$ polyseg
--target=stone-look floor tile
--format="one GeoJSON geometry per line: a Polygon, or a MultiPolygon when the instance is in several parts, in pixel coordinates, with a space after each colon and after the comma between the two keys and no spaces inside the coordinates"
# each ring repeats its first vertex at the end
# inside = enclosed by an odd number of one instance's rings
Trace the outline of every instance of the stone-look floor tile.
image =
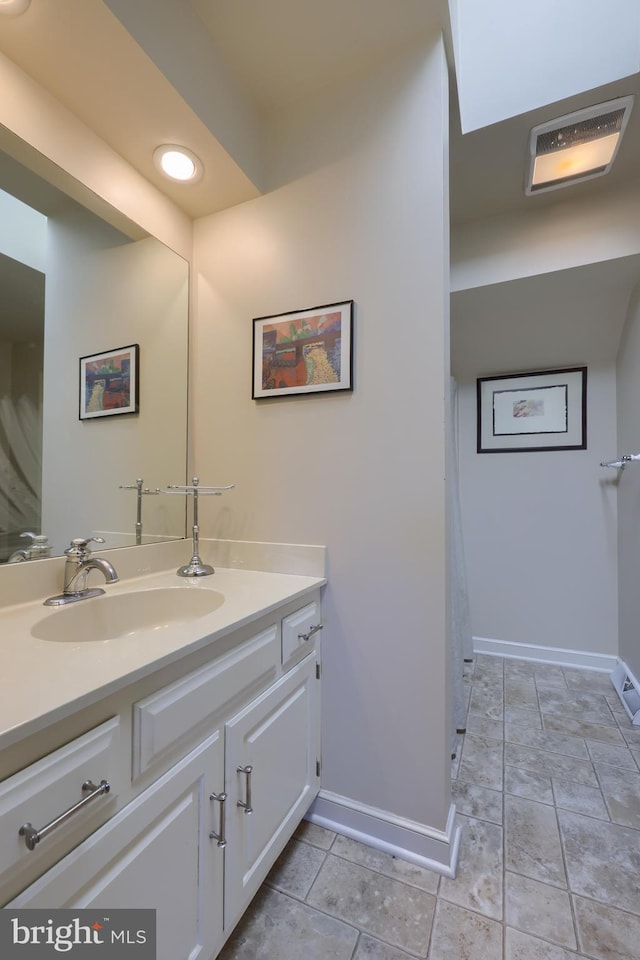
{"type": "Polygon", "coordinates": [[[331,850],[332,854],[389,877],[417,887],[432,894],[437,893],[440,875],[432,871],[343,836],[338,836],[331,850]]]}
{"type": "Polygon", "coordinates": [[[504,663],[504,678],[508,678],[530,680],[534,679],[534,663],[512,659],[506,659],[504,663]]]}
{"type": "Polygon", "coordinates": [[[504,791],[509,794],[549,804],[554,803],[551,778],[522,770],[517,767],[506,765],[504,771],[504,791]]]}
{"type": "Polygon", "coordinates": [[[637,772],[635,761],[628,747],[624,746],[616,746],[595,741],[587,741],[587,745],[591,758],[594,763],[599,763],[610,764],[619,767],[630,769],[637,772]]]}
{"type": "Polygon", "coordinates": [[[506,868],[531,878],[557,886],[566,887],[566,880],[555,808],[541,803],[510,796],[505,796],[505,848],[506,868]]]}
{"type": "Polygon", "coordinates": [[[591,761],[587,761],[551,753],[508,742],[505,745],[505,764],[519,767],[523,770],[543,776],[557,777],[571,780],[591,786],[598,785],[591,761]]]}
{"type": "Polygon", "coordinates": [[[454,753],[452,754],[451,763],[451,776],[452,782],[457,780],[461,759],[462,750],[461,746],[457,746],[454,753]]]}
{"type": "Polygon", "coordinates": [[[267,887],[262,887],[219,956],[220,960],[298,960],[303,957],[307,960],[351,960],[358,937],[358,931],[349,925],[310,908],[267,887]]]}
{"type": "Polygon", "coordinates": [[[505,740],[534,748],[581,759],[590,759],[584,740],[580,737],[570,736],[545,730],[529,730],[519,724],[505,724],[505,740]]]}
{"type": "Polygon", "coordinates": [[[640,748],[634,749],[636,748],[630,748],[630,751],[635,760],[636,764],[640,770],[640,748]]]}
{"type": "Polygon", "coordinates": [[[471,818],[461,817],[462,833],[456,879],[442,877],[439,890],[439,897],[458,905],[478,912],[487,917],[502,920],[503,911],[503,832],[501,827],[484,821],[471,818]]]}
{"type": "Polygon", "coordinates": [[[500,721],[495,720],[475,714],[470,714],[467,723],[467,733],[477,736],[491,739],[500,740],[504,740],[504,724],[500,721]]]}
{"type": "Polygon", "coordinates": [[[640,955],[640,918],[612,907],[578,897],[574,897],[580,949],[590,956],[602,960],[632,960],[640,955]]]}
{"type": "Polygon", "coordinates": [[[326,852],[309,844],[292,840],[285,848],[268,875],[266,882],[271,886],[283,892],[302,900],[306,897],[315,879],[326,856],[326,852]]]}
{"type": "Polygon", "coordinates": [[[361,934],[353,960],[413,960],[410,955],[399,949],[383,942],[370,937],[365,934],[361,934]]]}
{"type": "Polygon", "coordinates": [[[618,694],[613,689],[610,694],[606,695],[606,699],[613,714],[617,721],[623,724],[630,722],[630,717],[618,694]]]}
{"type": "Polygon", "coordinates": [[[617,726],[609,726],[567,717],[562,717],[551,714],[543,714],[542,724],[545,730],[578,737],[624,747],[625,741],[617,726]]]}
{"type": "Polygon", "coordinates": [[[428,960],[445,960],[449,958],[457,960],[499,960],[502,956],[502,924],[440,899],[437,906],[428,960]]]}
{"type": "Polygon", "coordinates": [[[458,773],[458,779],[473,783],[493,789],[502,790],[503,780],[503,744],[498,741],[467,735],[464,741],[461,763],[458,773]]]}
{"type": "Polygon", "coordinates": [[[619,722],[619,728],[621,733],[628,746],[633,748],[640,749],[640,726],[632,725],[630,722],[624,723],[619,722]]]}
{"type": "Polygon", "coordinates": [[[640,870],[640,833],[626,827],[602,821],[595,822],[592,818],[558,809],[558,818],[565,853],[570,890],[574,893],[638,914],[640,910],[640,900],[637,889],[638,877],[640,870]]]}
{"type": "Polygon", "coordinates": [[[494,675],[487,673],[481,676],[475,675],[472,680],[472,685],[477,689],[486,691],[495,694],[502,692],[504,685],[504,681],[502,675],[494,675]]]}
{"type": "MultiPolygon", "coordinates": [[[[373,936],[421,957],[426,957],[436,900],[435,897],[417,888],[375,873],[365,868],[334,856],[329,853],[307,898],[307,903],[348,923],[352,923],[373,936]]],[[[298,956],[304,956],[304,950],[298,956]]]]}
{"type": "Polygon", "coordinates": [[[299,825],[294,834],[294,839],[309,843],[324,850],[329,850],[336,837],[336,833],[316,824],[303,820],[299,825]]]}
{"type": "Polygon", "coordinates": [[[553,778],[552,783],[556,806],[570,811],[605,820],[609,820],[609,815],[600,789],[569,781],[553,778]]]}
{"type": "Polygon", "coordinates": [[[507,927],[505,939],[505,960],[587,960],[583,956],[537,938],[507,927]]]}
{"type": "Polygon", "coordinates": [[[506,707],[504,713],[504,718],[506,722],[523,725],[532,729],[542,729],[542,719],[539,710],[528,709],[517,707],[506,707]]]}
{"type": "Polygon", "coordinates": [[[476,656],[474,676],[480,679],[487,676],[498,677],[502,677],[504,672],[504,658],[491,656],[484,654],[480,654],[476,656]]]}
{"type": "Polygon", "coordinates": [[[497,720],[503,720],[504,701],[502,691],[499,693],[491,692],[473,684],[472,688],[469,709],[470,714],[479,714],[497,720]]]}
{"type": "Polygon", "coordinates": [[[542,689],[539,685],[538,693],[540,708],[543,715],[547,713],[608,725],[615,725],[615,719],[607,701],[603,695],[565,691],[555,688],[548,688],[542,689]]]}
{"type": "Polygon", "coordinates": [[[503,809],[503,797],[502,792],[462,781],[454,781],[452,785],[452,799],[456,806],[458,812],[464,815],[495,823],[501,826],[503,809]]]}
{"type": "MultiPolygon", "coordinates": [[[[616,823],[640,830],[640,773],[620,767],[616,767],[606,764],[594,764],[594,766],[611,819],[616,823]]],[[[640,833],[638,839],[638,848],[640,852],[640,833]]]]}
{"type": "Polygon", "coordinates": [[[535,664],[534,669],[534,677],[537,684],[544,685],[548,687],[558,687],[566,690],[567,685],[562,667],[551,664],[535,664]]]}
{"type": "Polygon", "coordinates": [[[555,944],[572,949],[577,947],[570,899],[568,894],[544,883],[508,872],[505,878],[505,920],[508,925],[530,934],[538,936],[555,944]]]}
{"type": "Polygon", "coordinates": [[[564,667],[563,671],[566,683],[568,688],[575,691],[585,691],[593,693],[599,693],[609,697],[614,689],[611,680],[611,674],[607,672],[595,671],[584,669],[564,667]]]}
{"type": "Polygon", "coordinates": [[[504,683],[505,697],[505,707],[515,707],[533,709],[537,709],[538,705],[537,693],[535,683],[531,680],[527,680],[510,678],[506,678],[504,683]]]}

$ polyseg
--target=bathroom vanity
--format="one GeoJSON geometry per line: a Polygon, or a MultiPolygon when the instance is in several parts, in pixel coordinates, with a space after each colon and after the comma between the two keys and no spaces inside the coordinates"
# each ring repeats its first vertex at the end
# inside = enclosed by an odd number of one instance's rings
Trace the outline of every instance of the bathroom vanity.
{"type": "Polygon", "coordinates": [[[316,795],[320,785],[321,577],[230,569],[197,581],[176,583],[175,572],[156,573],[114,585],[105,596],[81,602],[70,633],[63,618],[73,609],[47,611],[38,603],[23,604],[1,610],[3,674],[0,683],[0,903],[9,907],[93,907],[106,918],[110,909],[135,906],[157,909],[158,960],[199,957],[209,960],[217,954],[316,795]],[[131,634],[110,636],[123,625],[107,611],[103,601],[133,612],[131,634]],[[165,611],[178,610],[173,621],[165,611]]]}

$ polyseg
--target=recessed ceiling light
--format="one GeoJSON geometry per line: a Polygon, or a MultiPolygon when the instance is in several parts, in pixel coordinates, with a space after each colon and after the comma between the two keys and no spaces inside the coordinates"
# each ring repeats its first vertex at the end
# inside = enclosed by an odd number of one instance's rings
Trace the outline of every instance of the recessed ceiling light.
{"type": "Polygon", "coordinates": [[[524,192],[528,195],[558,188],[576,182],[594,178],[608,173],[615,159],[633,104],[633,96],[628,96],[567,115],[533,128],[530,135],[527,177],[524,192]]]}
{"type": "Polygon", "coordinates": [[[0,0],[0,14],[15,16],[24,13],[30,4],[30,0],[0,0]]]}
{"type": "Polygon", "coordinates": [[[198,157],[191,151],[181,146],[173,144],[165,144],[156,148],[153,155],[155,167],[166,176],[171,179],[183,182],[193,182],[199,180],[203,172],[202,164],[198,157]]]}

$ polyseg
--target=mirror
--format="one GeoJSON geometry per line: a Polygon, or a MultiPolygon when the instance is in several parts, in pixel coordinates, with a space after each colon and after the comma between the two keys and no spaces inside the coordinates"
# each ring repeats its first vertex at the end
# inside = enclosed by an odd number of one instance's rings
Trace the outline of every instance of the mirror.
{"type": "Polygon", "coordinates": [[[53,555],[61,554],[73,536],[103,536],[105,549],[185,536],[186,506],[183,498],[152,495],[155,488],[186,481],[188,332],[188,264],[173,251],[132,224],[126,233],[116,227],[117,212],[106,221],[6,153],[0,153],[0,542],[0,563],[30,544],[19,535],[26,531],[48,535],[53,555]],[[80,358],[109,353],[113,356],[94,365],[92,383],[105,389],[95,416],[80,420],[80,358]],[[138,412],[115,413],[119,407],[130,407],[128,390],[133,389],[126,365],[119,372],[119,349],[138,344],[138,412]],[[142,509],[142,529],[136,527],[138,498],[142,509]],[[150,493],[138,497],[137,478],[150,493]]]}

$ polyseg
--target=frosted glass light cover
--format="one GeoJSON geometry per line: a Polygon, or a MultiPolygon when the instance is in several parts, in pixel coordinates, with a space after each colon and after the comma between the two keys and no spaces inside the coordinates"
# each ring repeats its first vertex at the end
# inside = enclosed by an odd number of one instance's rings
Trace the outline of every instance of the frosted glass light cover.
{"type": "Polygon", "coordinates": [[[615,133],[598,140],[580,144],[552,153],[542,155],[535,158],[532,182],[534,186],[550,182],[571,178],[591,172],[607,166],[611,161],[619,138],[619,133],[615,133]]]}
{"type": "Polygon", "coordinates": [[[176,145],[166,144],[158,147],[154,152],[154,163],[157,169],[171,179],[183,182],[193,182],[201,178],[202,172],[202,164],[196,155],[186,148],[176,145]]]}

